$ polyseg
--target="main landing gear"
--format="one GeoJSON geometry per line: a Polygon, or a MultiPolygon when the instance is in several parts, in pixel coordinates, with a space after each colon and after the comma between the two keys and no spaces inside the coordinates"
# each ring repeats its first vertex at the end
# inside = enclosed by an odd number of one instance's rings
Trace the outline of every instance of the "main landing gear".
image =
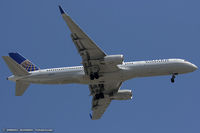
{"type": "Polygon", "coordinates": [[[101,99],[105,98],[104,97],[104,92],[103,94],[104,88],[104,84],[98,84],[99,89],[94,96],[96,100],[101,99]]]}
{"type": "Polygon", "coordinates": [[[95,99],[103,99],[104,98],[104,94],[102,93],[97,94],[95,95],[95,99]]]}
{"type": "Polygon", "coordinates": [[[92,80],[100,78],[99,77],[99,76],[98,72],[95,72],[90,74],[90,79],[92,80]]]}
{"type": "Polygon", "coordinates": [[[172,83],[176,82],[175,81],[175,79],[176,77],[174,76],[179,74],[175,73],[173,75],[172,73],[171,82],[172,83]]]}

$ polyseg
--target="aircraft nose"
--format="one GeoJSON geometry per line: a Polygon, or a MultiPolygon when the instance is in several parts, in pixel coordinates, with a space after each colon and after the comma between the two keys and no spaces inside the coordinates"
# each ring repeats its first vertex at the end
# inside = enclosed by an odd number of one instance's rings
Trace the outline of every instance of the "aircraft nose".
{"type": "Polygon", "coordinates": [[[196,65],[192,64],[193,69],[194,71],[198,69],[198,67],[196,65]]]}
{"type": "Polygon", "coordinates": [[[190,63],[190,67],[192,70],[193,71],[197,70],[199,68],[194,64],[190,63]]]}

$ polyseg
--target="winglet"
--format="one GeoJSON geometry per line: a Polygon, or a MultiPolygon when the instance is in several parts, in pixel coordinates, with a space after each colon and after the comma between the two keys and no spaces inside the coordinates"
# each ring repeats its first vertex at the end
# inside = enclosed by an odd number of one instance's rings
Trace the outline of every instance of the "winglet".
{"type": "Polygon", "coordinates": [[[59,4],[59,9],[62,15],[63,14],[65,13],[61,6],[59,4]]]}
{"type": "Polygon", "coordinates": [[[92,114],[90,113],[89,115],[92,120],[92,114]]]}

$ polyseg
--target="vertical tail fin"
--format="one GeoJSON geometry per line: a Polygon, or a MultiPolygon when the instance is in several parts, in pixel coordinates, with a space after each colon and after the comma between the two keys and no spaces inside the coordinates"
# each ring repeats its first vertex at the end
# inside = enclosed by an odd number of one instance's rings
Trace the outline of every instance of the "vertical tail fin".
{"type": "Polygon", "coordinates": [[[29,72],[39,70],[39,68],[27,59],[23,57],[23,56],[18,53],[9,53],[9,56],[15,61],[19,64],[25,69],[29,72]]]}
{"type": "Polygon", "coordinates": [[[14,61],[11,57],[7,56],[2,56],[2,57],[9,68],[12,73],[16,76],[20,76],[29,75],[28,71],[25,70],[21,65],[14,61]]]}

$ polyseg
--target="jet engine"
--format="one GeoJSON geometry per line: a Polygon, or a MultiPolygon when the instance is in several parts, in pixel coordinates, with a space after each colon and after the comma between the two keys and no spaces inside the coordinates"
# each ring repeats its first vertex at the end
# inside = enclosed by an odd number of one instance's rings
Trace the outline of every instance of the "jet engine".
{"type": "Polygon", "coordinates": [[[118,90],[118,92],[114,94],[112,95],[114,96],[109,97],[113,100],[128,100],[132,99],[132,90],[118,90]]]}
{"type": "Polygon", "coordinates": [[[108,64],[115,65],[122,64],[124,60],[124,59],[123,55],[108,55],[104,57],[102,61],[101,59],[101,63],[107,64],[110,65],[108,64]]]}

